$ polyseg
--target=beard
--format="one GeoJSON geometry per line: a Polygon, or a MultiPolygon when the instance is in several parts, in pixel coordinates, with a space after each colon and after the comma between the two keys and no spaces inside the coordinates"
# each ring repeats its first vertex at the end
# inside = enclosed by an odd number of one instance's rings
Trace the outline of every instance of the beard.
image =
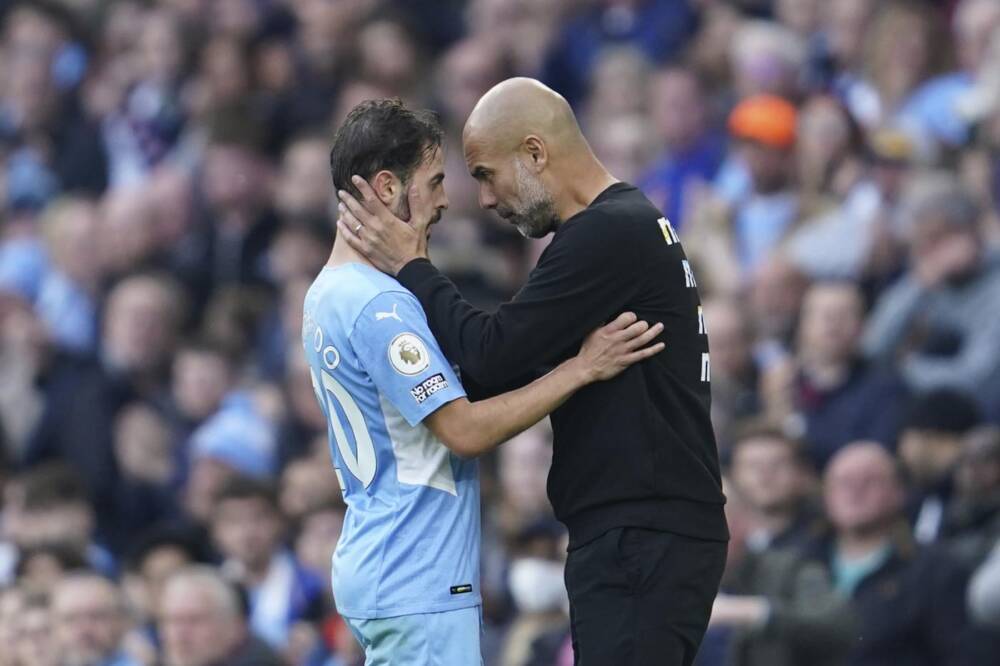
{"type": "MultiPolygon", "coordinates": [[[[409,204],[408,197],[404,194],[391,211],[397,218],[405,222],[412,223],[411,216],[411,212],[409,204]]],[[[433,225],[440,221],[442,212],[439,208],[435,210],[427,226],[427,234],[429,237],[431,228],[433,225]]],[[[404,193],[409,191],[408,185],[404,185],[404,193]]]]}
{"type": "Polygon", "coordinates": [[[561,221],[556,211],[553,199],[540,180],[529,172],[519,159],[515,159],[515,168],[520,200],[516,207],[496,206],[497,213],[513,224],[524,237],[537,239],[542,238],[555,230],[561,221]]]}

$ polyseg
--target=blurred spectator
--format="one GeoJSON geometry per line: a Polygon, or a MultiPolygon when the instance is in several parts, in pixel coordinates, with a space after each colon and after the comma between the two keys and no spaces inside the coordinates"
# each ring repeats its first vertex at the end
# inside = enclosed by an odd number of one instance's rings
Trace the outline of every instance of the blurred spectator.
{"type": "Polygon", "coordinates": [[[52,593],[52,611],[55,628],[55,640],[62,655],[62,666],[138,666],[139,662],[127,655],[123,648],[123,640],[128,626],[124,600],[120,591],[110,580],[94,574],[77,573],[62,577],[52,593]]]}
{"type": "Polygon", "coordinates": [[[301,520],[315,509],[341,501],[341,490],[329,457],[324,450],[321,455],[316,454],[291,461],[284,468],[281,478],[279,500],[281,512],[293,523],[301,520]]]}
{"type": "Polygon", "coordinates": [[[809,275],[819,278],[865,280],[865,286],[880,288],[885,281],[894,277],[901,265],[905,232],[902,222],[903,199],[908,177],[917,158],[914,142],[904,132],[893,129],[884,129],[872,133],[868,138],[865,153],[865,164],[861,174],[852,173],[857,165],[849,160],[846,173],[856,180],[847,183],[848,189],[840,193],[836,207],[806,221],[790,238],[787,245],[788,258],[809,275]],[[841,242],[843,238],[851,238],[851,243],[841,242]]]}
{"type": "Polygon", "coordinates": [[[15,572],[16,580],[26,589],[34,593],[51,594],[53,588],[66,573],[88,567],[87,563],[79,549],[70,544],[51,541],[24,548],[20,551],[15,572]]]}
{"type": "Polygon", "coordinates": [[[961,663],[963,652],[972,648],[963,634],[965,623],[965,574],[941,551],[923,550],[913,544],[904,525],[901,530],[904,489],[892,458],[882,446],[874,443],[858,442],[841,449],[830,462],[825,475],[825,504],[834,531],[832,539],[823,550],[833,573],[836,588],[851,598],[858,621],[850,664],[862,665],[891,663],[895,665],[961,663]]]}
{"type": "Polygon", "coordinates": [[[751,277],[748,300],[751,325],[756,334],[755,355],[762,369],[766,371],[772,364],[786,359],[792,346],[800,310],[809,282],[806,276],[791,262],[779,254],[763,264],[751,277]]]}
{"type": "Polygon", "coordinates": [[[24,603],[24,591],[19,587],[12,585],[0,587],[0,666],[18,666],[18,657],[16,653],[18,637],[18,622],[24,603]]]}
{"type": "Polygon", "coordinates": [[[156,620],[166,582],[173,574],[188,566],[206,559],[202,542],[203,536],[197,531],[170,523],[157,525],[142,531],[131,546],[125,557],[122,587],[135,628],[130,637],[133,650],[152,650],[155,654],[157,647],[156,620]]]}
{"type": "Polygon", "coordinates": [[[573,106],[585,96],[587,75],[604,47],[617,43],[633,43],[652,61],[661,62],[677,52],[683,45],[693,25],[695,15],[691,6],[683,0],[599,0],[582,9],[564,25],[546,60],[541,77],[546,83],[562,93],[573,106]]]}
{"type": "Polygon", "coordinates": [[[720,594],[715,600],[709,624],[711,639],[719,636],[719,629],[729,629],[727,663],[742,666],[775,666],[801,664],[841,664],[850,645],[853,623],[847,602],[833,589],[829,572],[823,564],[805,557],[796,549],[778,548],[764,553],[747,550],[737,559],[728,563],[720,594]]]}
{"type": "Polygon", "coordinates": [[[505,636],[503,649],[498,663],[502,666],[553,664],[568,636],[569,627],[567,613],[568,599],[563,581],[565,532],[561,525],[549,518],[527,526],[516,536],[514,557],[510,565],[508,581],[512,597],[519,614],[505,636]]]}
{"type": "Polygon", "coordinates": [[[968,603],[970,612],[975,621],[981,624],[1000,628],[1000,545],[999,543],[988,559],[979,567],[971,581],[969,588],[968,603]]]}
{"type": "Polygon", "coordinates": [[[220,410],[193,433],[189,443],[189,470],[184,496],[184,507],[190,518],[203,525],[207,524],[211,518],[217,495],[227,483],[240,475],[260,479],[267,479],[275,472],[275,442],[272,424],[260,414],[251,396],[244,393],[232,393],[223,403],[220,410]]]}
{"type": "Polygon", "coordinates": [[[803,76],[807,53],[803,39],[794,32],[776,23],[764,21],[751,21],[741,26],[732,39],[730,57],[733,70],[734,93],[741,99],[762,95],[771,95],[794,99],[798,97],[804,82],[803,76]]]}
{"type": "Polygon", "coordinates": [[[962,114],[959,100],[971,90],[977,77],[983,72],[989,44],[995,30],[1000,24],[1000,5],[990,0],[961,0],[955,10],[953,18],[957,70],[931,79],[915,91],[909,101],[900,111],[900,122],[933,139],[951,146],[959,146],[968,139],[969,127],[966,119],[962,114]]]}
{"type": "Polygon", "coordinates": [[[966,191],[948,181],[930,183],[911,204],[910,217],[912,221],[911,268],[897,284],[881,296],[865,332],[863,348],[876,362],[887,364],[897,360],[904,380],[916,391],[947,387],[965,390],[975,395],[986,409],[992,409],[1000,398],[1000,348],[995,343],[1000,337],[1000,264],[983,246],[978,224],[980,211],[966,191]]]}
{"type": "Polygon", "coordinates": [[[730,455],[729,474],[733,489],[739,494],[746,512],[743,518],[748,531],[743,544],[748,551],[760,553],[781,548],[800,549],[813,538],[822,527],[817,510],[810,505],[810,470],[800,443],[789,438],[779,430],[764,424],[747,424],[734,438],[730,455]]]}
{"type": "Polygon", "coordinates": [[[275,187],[275,204],[278,212],[286,218],[307,218],[312,216],[324,219],[329,217],[333,208],[329,168],[329,140],[321,135],[304,135],[291,142],[284,151],[275,187]]]}
{"type": "Polygon", "coordinates": [[[862,139],[859,128],[846,109],[834,98],[818,95],[806,101],[800,113],[797,131],[797,163],[800,187],[803,195],[802,216],[811,216],[822,212],[847,196],[862,174],[860,155],[862,139]]]}
{"type": "Polygon", "coordinates": [[[148,175],[149,170],[169,155],[179,138],[185,119],[180,97],[180,88],[185,71],[187,57],[180,23],[173,14],[167,11],[152,9],[142,15],[139,39],[132,45],[133,79],[129,82],[116,112],[110,115],[104,129],[104,137],[109,159],[109,183],[115,187],[137,185],[148,175]]]}
{"type": "Polygon", "coordinates": [[[912,495],[909,504],[915,538],[922,543],[929,543],[946,534],[951,535],[952,527],[945,524],[946,509],[952,497],[954,477],[963,448],[964,436],[981,422],[981,416],[975,402],[965,394],[946,389],[942,389],[916,396],[910,405],[899,440],[899,457],[912,485],[912,495]]]}
{"type": "MultiPolygon", "coordinates": [[[[74,553],[78,561],[84,561],[94,569],[110,575],[115,572],[115,562],[110,553],[94,540],[96,517],[79,477],[71,468],[59,463],[51,463],[25,473],[11,482],[5,492],[5,533],[16,550],[7,563],[10,567],[16,565],[19,558],[33,548],[55,546],[64,548],[74,553]]],[[[0,580],[10,581],[13,571],[0,571],[0,580]]],[[[61,556],[57,555],[54,563],[58,564],[61,556]]]]}
{"type": "Polygon", "coordinates": [[[763,265],[791,229],[799,215],[799,198],[793,187],[797,114],[795,107],[783,99],[769,95],[757,95],[740,102],[729,117],[729,128],[733,138],[740,142],[740,161],[731,163],[719,176],[719,201],[703,202],[691,222],[685,241],[703,274],[708,273],[711,287],[733,291],[744,283],[745,278],[763,265]]]}
{"type": "Polygon", "coordinates": [[[663,143],[663,152],[647,172],[639,178],[639,186],[660,209],[676,229],[681,230],[686,220],[688,199],[692,188],[705,187],[713,180],[724,156],[724,138],[711,128],[708,108],[701,82],[692,70],[676,66],[666,66],[654,75],[650,88],[650,114],[658,139],[663,143]]]}
{"type": "Polygon", "coordinates": [[[223,346],[208,338],[189,340],[179,345],[172,364],[171,400],[169,410],[173,442],[183,443],[197,427],[218,411],[225,397],[235,386],[237,369],[236,361],[223,346]]]}
{"type": "Polygon", "coordinates": [[[839,448],[852,441],[862,439],[879,442],[888,447],[894,446],[900,426],[905,389],[902,382],[887,372],[871,365],[861,356],[859,346],[864,314],[862,296],[857,286],[851,283],[813,283],[806,293],[801,309],[795,357],[789,361],[790,367],[774,366],[768,373],[783,373],[788,379],[764,380],[773,390],[765,397],[769,414],[807,442],[809,458],[821,469],[839,448]]]}
{"type": "Polygon", "coordinates": [[[161,389],[164,371],[182,318],[182,298],[175,285],[169,278],[152,275],[139,275],[122,280],[109,293],[104,317],[100,353],[96,358],[58,359],[45,378],[46,409],[24,455],[27,464],[55,458],[69,462],[86,486],[94,502],[102,532],[114,538],[117,507],[113,497],[118,477],[113,448],[114,422],[119,409],[138,397],[154,398],[161,389]]]}
{"type": "MultiPolygon", "coordinates": [[[[330,501],[310,507],[298,516],[298,533],[295,543],[295,556],[303,566],[311,571],[315,577],[322,579],[327,576],[335,549],[341,533],[347,508],[339,498],[334,501],[330,501]]],[[[323,586],[325,590],[330,586],[323,586]]]]}
{"type": "Polygon", "coordinates": [[[100,259],[99,244],[100,219],[93,201],[83,198],[67,198],[55,202],[47,209],[42,223],[45,231],[52,264],[41,285],[36,306],[55,345],[70,351],[85,354],[94,352],[97,333],[97,301],[103,269],[100,259]]]}
{"type": "Polygon", "coordinates": [[[172,575],[165,584],[159,612],[159,626],[162,637],[165,666],[212,666],[221,662],[231,666],[280,666],[283,662],[265,643],[251,635],[243,617],[241,601],[236,590],[212,568],[202,566],[186,567],[172,575]]]}
{"type": "MultiPolygon", "coordinates": [[[[948,53],[946,34],[941,28],[943,23],[929,2],[912,2],[895,0],[880,5],[873,18],[871,27],[866,31],[866,49],[863,78],[845,90],[845,100],[853,115],[863,124],[869,127],[893,123],[912,100],[917,87],[931,75],[939,72],[948,53]]],[[[863,10],[854,16],[863,16],[863,10]]]]}
{"type": "Polygon", "coordinates": [[[236,477],[223,486],[216,497],[212,515],[212,534],[216,547],[223,558],[222,570],[246,589],[249,597],[249,624],[255,634],[280,651],[288,645],[290,628],[298,621],[316,614],[324,587],[314,575],[302,567],[282,545],[284,526],[275,495],[268,485],[248,479],[236,477]]]}
{"type": "Polygon", "coordinates": [[[735,423],[751,417],[760,411],[760,400],[758,392],[759,371],[753,355],[753,344],[754,336],[746,310],[739,301],[721,298],[705,301],[702,310],[712,356],[712,421],[722,459],[728,459],[735,423]]]}
{"type": "Polygon", "coordinates": [[[1000,537],[1000,428],[993,426],[983,426],[972,431],[964,438],[962,451],[954,475],[954,494],[944,519],[947,533],[962,535],[951,539],[950,544],[953,554],[962,561],[977,564],[984,560],[1000,537]]]}
{"type": "Polygon", "coordinates": [[[60,666],[60,657],[56,641],[52,640],[53,624],[52,612],[48,595],[28,592],[24,593],[14,625],[15,636],[13,653],[18,666],[60,666]]]}

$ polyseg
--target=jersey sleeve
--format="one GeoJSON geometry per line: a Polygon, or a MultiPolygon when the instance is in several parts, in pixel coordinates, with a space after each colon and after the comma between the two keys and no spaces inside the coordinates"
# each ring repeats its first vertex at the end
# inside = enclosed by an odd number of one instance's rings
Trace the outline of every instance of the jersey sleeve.
{"type": "Polygon", "coordinates": [[[384,292],[375,297],[363,310],[355,322],[351,335],[351,342],[364,369],[372,379],[377,389],[403,416],[410,425],[414,426],[445,404],[466,395],[460,382],[429,329],[424,312],[413,294],[399,292],[384,292]]]}

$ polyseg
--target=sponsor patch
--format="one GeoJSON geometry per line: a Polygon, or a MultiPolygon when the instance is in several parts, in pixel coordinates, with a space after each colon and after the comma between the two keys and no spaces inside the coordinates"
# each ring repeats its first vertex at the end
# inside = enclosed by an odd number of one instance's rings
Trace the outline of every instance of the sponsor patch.
{"type": "Polygon", "coordinates": [[[442,374],[438,373],[430,377],[421,383],[410,389],[410,393],[417,403],[421,404],[427,399],[442,390],[448,388],[449,384],[442,374]]]}
{"type": "Polygon", "coordinates": [[[451,594],[454,595],[469,593],[473,592],[473,586],[470,584],[463,584],[465,585],[452,586],[450,589],[451,594]]]}
{"type": "Polygon", "coordinates": [[[426,369],[429,365],[429,354],[423,342],[417,335],[410,333],[401,333],[392,340],[388,348],[388,357],[393,368],[401,374],[409,376],[418,374],[426,369]]]}

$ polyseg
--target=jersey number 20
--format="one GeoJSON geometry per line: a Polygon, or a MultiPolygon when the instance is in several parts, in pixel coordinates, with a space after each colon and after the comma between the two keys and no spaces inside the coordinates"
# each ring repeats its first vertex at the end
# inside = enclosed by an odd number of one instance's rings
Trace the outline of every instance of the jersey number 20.
{"type": "Polygon", "coordinates": [[[362,413],[356,402],[342,385],[330,373],[322,372],[322,386],[317,379],[315,371],[310,371],[314,390],[321,405],[326,413],[333,430],[335,441],[347,468],[362,484],[366,489],[372,482],[376,473],[376,455],[375,448],[362,413]],[[338,414],[331,403],[331,399],[339,405],[351,429],[356,444],[357,456],[352,452],[345,431],[338,414]]]}

